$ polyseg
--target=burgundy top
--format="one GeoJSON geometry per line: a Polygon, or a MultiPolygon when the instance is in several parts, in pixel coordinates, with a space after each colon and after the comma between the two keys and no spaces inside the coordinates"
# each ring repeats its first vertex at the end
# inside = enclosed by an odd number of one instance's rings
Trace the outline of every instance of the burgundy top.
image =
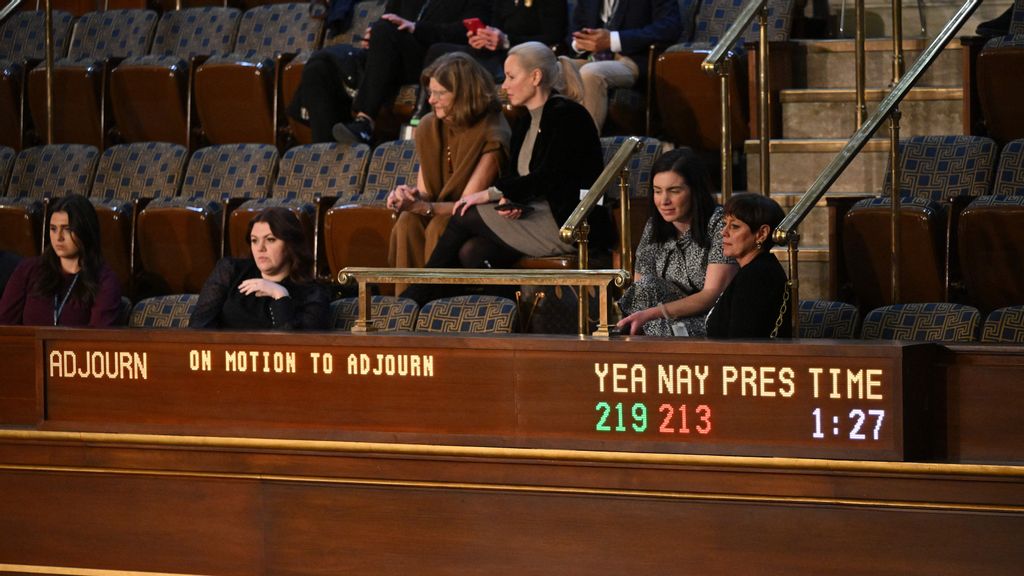
{"type": "MultiPolygon", "coordinates": [[[[0,324],[54,326],[54,298],[50,296],[40,296],[32,292],[42,262],[40,258],[26,258],[20,262],[10,278],[0,301],[0,324]]],[[[90,307],[76,297],[68,298],[60,314],[57,324],[61,326],[78,326],[103,327],[115,325],[120,317],[121,301],[121,288],[114,272],[104,263],[99,276],[99,290],[90,307]]],[[[71,284],[74,274],[64,274],[64,279],[58,294],[58,307],[71,284]]]]}

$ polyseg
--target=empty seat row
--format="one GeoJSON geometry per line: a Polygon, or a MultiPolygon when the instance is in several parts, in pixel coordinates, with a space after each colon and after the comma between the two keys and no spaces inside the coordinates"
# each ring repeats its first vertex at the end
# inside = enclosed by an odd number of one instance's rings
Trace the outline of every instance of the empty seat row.
{"type": "MultiPolygon", "coordinates": [[[[416,182],[418,162],[413,141],[395,141],[382,144],[371,153],[366,145],[346,146],[330,143],[292,147],[280,159],[276,148],[262,143],[213,146],[197,150],[190,159],[184,146],[166,143],[144,143],[112,146],[101,154],[91,146],[65,144],[29,148],[14,156],[13,151],[0,149],[0,185],[5,181],[4,161],[13,165],[13,174],[0,201],[0,248],[24,255],[37,254],[42,246],[43,201],[51,194],[72,192],[90,196],[100,215],[105,257],[127,286],[142,281],[145,294],[197,292],[218,258],[226,254],[238,257],[248,256],[247,229],[253,216],[268,206],[283,206],[293,210],[305,225],[314,252],[320,259],[319,275],[335,276],[345,266],[388,266],[387,247],[394,214],[383,206],[388,192],[398,185],[416,182]]],[[[641,197],[648,193],[650,168],[662,148],[659,141],[645,138],[641,152],[632,158],[630,169],[631,196],[641,197]]],[[[602,139],[606,158],[610,158],[622,143],[622,136],[602,139]]],[[[617,183],[609,188],[609,197],[618,197],[617,183]]]]}
{"type": "MultiPolygon", "coordinates": [[[[200,136],[213,143],[250,142],[278,143],[278,129],[284,125],[281,98],[282,67],[296,54],[315,49],[321,41],[324,6],[317,3],[259,5],[244,12],[234,8],[212,6],[167,12],[160,18],[151,10],[112,10],[86,13],[72,27],[70,16],[62,12],[55,17],[55,43],[58,56],[54,64],[54,142],[89,144],[101,149],[113,141],[169,141],[192,147],[200,136]]],[[[0,63],[5,64],[0,100],[3,144],[20,150],[27,135],[26,100],[39,139],[48,132],[44,65],[34,65],[44,57],[42,13],[27,12],[6,23],[0,33],[0,63]]]]}
{"type": "MultiPolygon", "coordinates": [[[[408,332],[504,334],[516,331],[517,308],[514,302],[506,298],[482,295],[471,295],[438,299],[427,303],[421,308],[412,300],[387,296],[373,296],[371,308],[374,329],[386,332],[408,332]]],[[[177,294],[144,299],[134,306],[129,319],[129,326],[139,328],[186,328],[198,298],[198,294],[177,294]]],[[[349,332],[357,320],[357,298],[344,298],[331,303],[332,328],[349,332]]]]}
{"type": "MultiPolygon", "coordinates": [[[[1010,142],[999,155],[995,142],[987,138],[970,136],[919,136],[900,142],[901,241],[900,302],[927,302],[952,301],[963,298],[985,310],[1024,301],[1024,292],[1018,291],[1002,300],[980,297],[978,281],[983,277],[967,270],[988,266],[1007,257],[993,255],[997,248],[1016,250],[1014,242],[1007,240],[1013,233],[1012,222],[996,232],[994,249],[986,255],[972,247],[981,242],[993,245],[990,241],[977,239],[978,234],[993,234],[985,221],[992,222],[992,212],[1011,217],[1020,226],[1012,206],[1017,196],[1024,196],[1024,141],[1010,142]]],[[[858,201],[844,216],[842,226],[844,260],[860,309],[868,310],[891,303],[891,171],[887,167],[882,196],[858,201]]],[[[1020,267],[1015,264],[1008,269],[1011,285],[1024,287],[1020,267]]]]}

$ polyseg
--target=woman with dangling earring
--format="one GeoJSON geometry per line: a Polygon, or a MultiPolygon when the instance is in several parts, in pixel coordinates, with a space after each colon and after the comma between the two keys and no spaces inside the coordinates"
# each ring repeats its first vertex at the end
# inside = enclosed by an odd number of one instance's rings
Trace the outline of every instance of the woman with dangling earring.
{"type": "Polygon", "coordinates": [[[774,231],[784,217],[783,209],[773,200],[758,194],[747,193],[733,196],[724,206],[725,222],[722,232],[724,256],[734,258],[741,268],[720,297],[708,316],[706,325],[707,335],[712,338],[791,338],[791,305],[789,298],[789,283],[786,273],[777,259],[771,252],[774,231]]]}
{"type": "Polygon", "coordinates": [[[47,223],[48,241],[41,256],[22,260],[12,275],[0,300],[0,324],[48,326],[75,326],[104,327],[116,324],[121,315],[121,288],[114,272],[104,263],[101,253],[98,217],[90,201],[82,195],[73,194],[55,201],[51,207],[47,223]]]}

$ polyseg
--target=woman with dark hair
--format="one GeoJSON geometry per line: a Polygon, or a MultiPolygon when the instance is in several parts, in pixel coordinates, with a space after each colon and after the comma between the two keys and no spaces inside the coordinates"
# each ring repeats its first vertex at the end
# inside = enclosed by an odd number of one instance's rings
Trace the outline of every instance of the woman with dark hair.
{"type": "Polygon", "coordinates": [[[703,336],[705,315],[736,273],[736,266],[730,258],[723,254],[722,243],[723,213],[712,197],[705,168],[695,153],[690,148],[679,148],[663,154],[652,166],[653,182],[648,208],[652,215],[646,225],[636,254],[634,283],[629,287],[619,302],[619,306],[625,316],[617,325],[624,333],[663,336],[703,336]]]}
{"type": "Polygon", "coordinates": [[[757,194],[737,194],[725,204],[725,225],[722,232],[724,254],[736,260],[741,268],[723,293],[707,318],[707,336],[715,338],[791,338],[791,318],[787,275],[775,256],[769,251],[773,245],[773,232],[784,217],[784,212],[774,200],[757,194]]]}
{"type": "MultiPolygon", "coordinates": [[[[505,63],[506,77],[503,86],[512,105],[525,107],[528,111],[514,125],[509,166],[491,187],[475,192],[467,192],[455,204],[455,213],[427,264],[430,268],[506,268],[523,256],[540,257],[566,254],[574,251],[574,246],[561,240],[558,229],[579,203],[580,189],[589,189],[603,168],[601,144],[587,112],[577,101],[583,90],[578,74],[568,58],[557,59],[549,47],[538,42],[528,42],[511,48],[505,63]]],[[[591,213],[591,246],[606,249],[614,240],[614,232],[606,211],[599,209],[591,213]]],[[[407,296],[421,302],[451,291],[423,285],[407,292],[407,296]]]]}
{"type": "Polygon", "coordinates": [[[121,305],[121,288],[115,274],[104,262],[101,254],[99,224],[95,209],[86,197],[75,194],[56,200],[50,207],[48,222],[48,242],[41,256],[22,260],[7,283],[0,304],[0,324],[101,327],[114,325],[120,317],[121,305]]]}
{"type": "Polygon", "coordinates": [[[313,281],[313,259],[298,218],[286,208],[274,207],[263,211],[250,222],[249,239],[253,258],[239,259],[225,258],[220,261],[205,283],[190,319],[190,328],[268,329],[326,329],[328,325],[329,294],[313,281]]]}
{"type": "Polygon", "coordinates": [[[452,214],[456,201],[467,195],[486,190],[494,181],[508,153],[509,127],[502,113],[493,81],[488,73],[467,54],[453,53],[441,57],[423,72],[423,84],[433,110],[424,117],[416,131],[415,142],[420,164],[416,186],[399,185],[388,196],[385,204],[399,215],[390,239],[389,259],[393,266],[404,268],[419,268],[424,266],[452,214]]]}

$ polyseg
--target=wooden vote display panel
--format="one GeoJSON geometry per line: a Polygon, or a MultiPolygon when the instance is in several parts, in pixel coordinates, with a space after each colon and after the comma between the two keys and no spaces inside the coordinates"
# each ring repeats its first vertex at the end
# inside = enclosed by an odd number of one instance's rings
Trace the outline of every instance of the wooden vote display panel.
{"type": "Polygon", "coordinates": [[[144,339],[122,332],[112,338],[48,338],[42,348],[45,386],[45,427],[219,435],[241,434],[436,442],[659,452],[903,460],[908,454],[906,430],[920,427],[928,372],[912,346],[884,343],[838,347],[828,344],[735,344],[696,342],[575,340],[571,338],[459,338],[394,336],[254,335],[197,332],[160,338],[168,333],[146,332],[144,339]]]}

